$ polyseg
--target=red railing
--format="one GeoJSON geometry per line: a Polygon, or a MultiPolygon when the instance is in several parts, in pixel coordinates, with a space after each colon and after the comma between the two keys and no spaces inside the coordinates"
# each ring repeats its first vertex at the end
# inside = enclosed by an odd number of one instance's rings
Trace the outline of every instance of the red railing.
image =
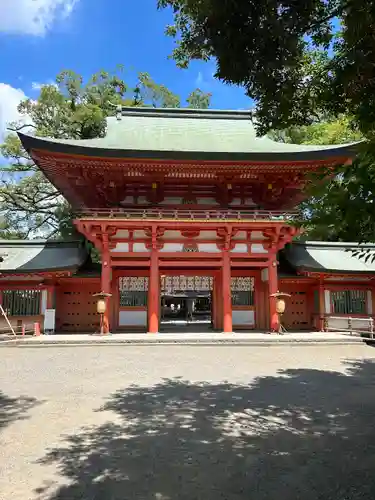
{"type": "Polygon", "coordinates": [[[115,208],[111,209],[83,209],[78,212],[78,217],[103,218],[142,219],[175,219],[204,220],[292,220],[299,214],[295,211],[254,210],[211,209],[207,210],[197,210],[158,208],[136,209],[130,209],[115,208]]]}

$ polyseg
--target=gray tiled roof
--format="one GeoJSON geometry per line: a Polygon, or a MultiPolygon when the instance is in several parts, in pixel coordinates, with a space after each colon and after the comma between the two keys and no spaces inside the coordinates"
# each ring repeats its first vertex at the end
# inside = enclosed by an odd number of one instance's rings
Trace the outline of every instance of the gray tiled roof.
{"type": "Polygon", "coordinates": [[[45,271],[75,270],[84,264],[87,258],[87,252],[79,242],[52,242],[37,240],[16,240],[12,241],[6,240],[0,240],[0,257],[2,260],[0,263],[0,273],[6,274],[10,272],[33,273],[45,271]]]}
{"type": "Polygon", "coordinates": [[[62,140],[34,137],[28,134],[18,133],[26,149],[41,149],[53,151],[97,156],[188,159],[218,159],[278,161],[318,160],[333,157],[354,157],[358,143],[330,146],[296,145],[276,142],[266,137],[257,137],[248,111],[235,111],[138,108],[123,108],[117,117],[107,118],[107,132],[104,138],[85,140],[62,140]]]}
{"type": "Polygon", "coordinates": [[[353,251],[360,249],[368,249],[375,252],[375,245],[359,245],[355,243],[306,242],[303,243],[297,242],[288,246],[284,251],[284,256],[291,266],[297,269],[316,272],[349,273],[370,273],[375,272],[375,262],[371,262],[371,258],[366,262],[364,257],[358,257],[353,255],[353,251]]]}

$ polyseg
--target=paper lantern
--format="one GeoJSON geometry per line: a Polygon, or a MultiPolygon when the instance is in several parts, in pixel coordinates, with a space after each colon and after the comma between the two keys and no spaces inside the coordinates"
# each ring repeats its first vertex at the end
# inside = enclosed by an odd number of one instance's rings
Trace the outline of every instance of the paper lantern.
{"type": "Polygon", "coordinates": [[[106,310],[106,300],[102,298],[99,298],[97,302],[97,313],[100,314],[104,314],[106,310]]]}
{"type": "Polygon", "coordinates": [[[283,314],[285,311],[285,301],[282,299],[277,299],[276,304],[276,312],[279,314],[283,314]]]}

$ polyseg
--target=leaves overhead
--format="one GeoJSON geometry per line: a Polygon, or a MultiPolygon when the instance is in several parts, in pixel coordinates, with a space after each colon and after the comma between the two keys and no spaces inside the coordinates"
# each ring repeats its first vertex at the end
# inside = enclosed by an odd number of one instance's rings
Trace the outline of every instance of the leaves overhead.
{"type": "Polygon", "coordinates": [[[158,8],[172,7],[175,24],[166,27],[166,33],[177,40],[172,56],[180,67],[187,67],[191,60],[216,58],[217,66],[216,77],[224,82],[244,86],[249,97],[255,100],[254,114],[259,133],[263,134],[272,129],[283,129],[291,125],[304,125],[313,122],[327,112],[337,115],[343,113],[351,115],[363,133],[372,130],[375,119],[375,48],[374,37],[375,15],[375,0],[306,0],[302,2],[290,0],[221,0],[158,0],[158,8]]]}
{"type": "MultiPolygon", "coordinates": [[[[114,73],[102,71],[94,74],[86,83],[81,75],[69,70],[63,71],[57,76],[54,84],[43,86],[37,99],[26,99],[19,104],[18,111],[25,117],[26,125],[13,124],[9,127],[14,132],[7,135],[4,142],[0,147],[0,153],[7,162],[0,167],[1,177],[0,197],[1,211],[0,238],[55,237],[69,237],[78,236],[71,222],[73,215],[71,209],[65,200],[39,170],[22,146],[15,132],[28,126],[34,128],[36,135],[61,139],[88,139],[104,136],[106,131],[106,117],[115,113],[115,105],[165,107],[181,107],[180,98],[165,86],[157,83],[146,73],[137,74],[135,86],[127,85],[123,78],[123,69],[120,65],[114,73]]],[[[206,94],[198,89],[190,94],[186,100],[187,107],[208,107],[210,103],[210,94],[206,94]]]]}
{"type": "MultiPolygon", "coordinates": [[[[375,240],[375,166],[373,159],[375,151],[371,142],[358,146],[359,155],[350,166],[338,166],[334,172],[331,171],[327,181],[327,170],[322,170],[312,177],[306,190],[307,198],[300,206],[302,217],[298,222],[304,229],[303,237],[315,240],[363,242],[375,240]]],[[[351,142],[360,141],[363,137],[360,132],[352,127],[352,120],[342,116],[336,120],[331,120],[303,127],[292,127],[283,131],[277,131],[269,134],[271,138],[283,142],[289,142],[299,144],[337,145],[351,142]]]]}

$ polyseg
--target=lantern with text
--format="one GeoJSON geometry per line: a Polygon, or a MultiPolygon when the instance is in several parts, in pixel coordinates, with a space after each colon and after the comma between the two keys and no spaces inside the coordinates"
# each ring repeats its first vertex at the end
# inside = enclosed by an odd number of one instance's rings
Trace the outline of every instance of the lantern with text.
{"type": "Polygon", "coordinates": [[[100,318],[100,329],[99,334],[103,334],[107,333],[107,327],[105,324],[105,314],[107,310],[107,299],[112,296],[112,294],[103,292],[102,292],[97,293],[92,295],[97,298],[97,313],[99,314],[100,318]]]}
{"type": "Polygon", "coordinates": [[[277,292],[275,293],[270,295],[270,297],[275,297],[276,301],[276,312],[278,316],[278,329],[277,333],[282,334],[286,332],[286,330],[281,321],[286,308],[285,297],[291,297],[291,295],[283,292],[277,292]]]}

